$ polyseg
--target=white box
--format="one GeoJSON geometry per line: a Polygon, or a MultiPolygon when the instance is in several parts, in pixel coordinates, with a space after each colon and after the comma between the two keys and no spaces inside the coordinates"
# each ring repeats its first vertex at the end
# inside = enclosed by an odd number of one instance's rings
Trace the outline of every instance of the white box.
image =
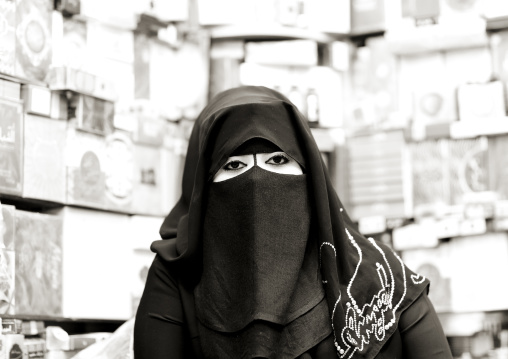
{"type": "Polygon", "coordinates": [[[63,221],[62,249],[63,253],[63,316],[67,318],[81,318],[127,320],[131,315],[130,290],[130,281],[129,276],[130,270],[131,246],[128,241],[129,219],[127,215],[68,207],[51,211],[59,215],[63,221]]]}

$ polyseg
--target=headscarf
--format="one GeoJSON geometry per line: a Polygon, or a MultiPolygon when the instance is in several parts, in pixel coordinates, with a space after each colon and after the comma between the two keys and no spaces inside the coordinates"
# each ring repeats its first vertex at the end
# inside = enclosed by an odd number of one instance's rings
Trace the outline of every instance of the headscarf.
{"type": "Polygon", "coordinates": [[[362,235],[349,217],[334,189],[319,150],[305,118],[288,99],[276,91],[263,87],[247,86],[224,91],[213,98],[197,119],[190,138],[183,177],[181,198],[163,222],[160,232],[162,239],[153,243],[151,249],[174,267],[180,279],[192,287],[198,283],[202,272],[202,233],[208,185],[212,176],[236,148],[249,138],[249,131],[256,127],[256,137],[262,137],[274,143],[282,142],[289,144],[282,150],[299,162],[304,164],[309,188],[314,230],[312,240],[317,241],[319,265],[328,308],[335,348],[339,358],[374,358],[395,331],[401,314],[428,286],[427,279],[409,270],[395,253],[386,246],[362,235]],[[231,114],[237,110],[249,112],[249,108],[263,108],[272,115],[263,121],[263,116],[245,117],[245,125],[231,125],[231,114]],[[269,121],[277,113],[291,118],[290,122],[269,121]]]}

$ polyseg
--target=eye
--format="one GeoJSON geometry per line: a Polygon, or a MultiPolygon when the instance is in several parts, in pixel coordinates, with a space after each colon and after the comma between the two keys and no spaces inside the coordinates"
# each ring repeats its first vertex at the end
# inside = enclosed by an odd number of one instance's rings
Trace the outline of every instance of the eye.
{"type": "Polygon", "coordinates": [[[281,154],[278,154],[274,156],[265,161],[266,164],[277,165],[283,165],[288,163],[289,161],[289,160],[286,156],[281,154]]]}
{"type": "Polygon", "coordinates": [[[223,166],[223,169],[227,171],[232,171],[239,170],[248,165],[238,160],[234,160],[227,163],[223,166]]]}

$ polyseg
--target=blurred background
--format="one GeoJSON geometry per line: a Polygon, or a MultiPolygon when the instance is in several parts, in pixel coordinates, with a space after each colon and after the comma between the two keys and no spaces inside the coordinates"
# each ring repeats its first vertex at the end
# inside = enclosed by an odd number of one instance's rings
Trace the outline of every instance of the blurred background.
{"type": "Polygon", "coordinates": [[[508,120],[507,116],[508,46],[508,1],[501,0],[0,0],[0,316],[2,320],[2,353],[10,353],[18,347],[33,358],[69,358],[91,344],[104,339],[134,315],[153,256],[148,247],[157,238],[162,220],[179,198],[183,166],[192,123],[213,94],[238,85],[262,85],[281,91],[306,115],[340,197],[363,233],[391,246],[413,270],[431,279],[430,295],[456,358],[508,358],[508,120]]]}

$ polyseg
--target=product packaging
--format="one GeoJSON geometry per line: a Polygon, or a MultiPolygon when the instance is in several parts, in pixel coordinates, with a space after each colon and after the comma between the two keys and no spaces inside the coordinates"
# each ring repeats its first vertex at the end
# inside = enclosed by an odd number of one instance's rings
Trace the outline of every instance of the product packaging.
{"type": "Polygon", "coordinates": [[[416,142],[410,144],[413,188],[413,193],[414,213],[416,217],[422,217],[439,213],[439,209],[443,207],[451,204],[449,181],[449,176],[447,164],[447,152],[448,144],[446,140],[432,140],[428,141],[416,142]]]}
{"type": "Polygon", "coordinates": [[[16,82],[11,81],[2,79],[0,79],[0,98],[2,98],[10,100],[19,101],[21,98],[21,84],[16,82]]]}
{"type": "Polygon", "coordinates": [[[56,216],[17,210],[15,214],[16,228],[15,250],[16,254],[16,315],[36,315],[61,317],[62,311],[62,220],[56,216]]]}
{"type": "Polygon", "coordinates": [[[8,101],[0,98],[0,192],[9,194],[20,195],[22,194],[23,175],[23,107],[21,102],[8,101]]]}
{"type": "Polygon", "coordinates": [[[21,87],[21,92],[22,98],[24,102],[24,109],[25,113],[29,113],[49,117],[51,114],[51,92],[48,87],[26,84],[21,87]]]}
{"type": "Polygon", "coordinates": [[[68,318],[83,318],[117,320],[126,320],[131,317],[130,284],[131,248],[125,238],[129,238],[128,228],[129,223],[127,215],[69,207],[64,207],[51,212],[58,214],[63,222],[62,248],[63,252],[63,305],[62,316],[68,318]]]}
{"type": "Polygon", "coordinates": [[[67,203],[85,206],[93,208],[105,208],[105,182],[106,178],[104,166],[105,146],[105,137],[77,130],[75,128],[69,127],[66,134],[65,155],[65,160],[67,183],[67,203]]]}
{"type": "Polygon", "coordinates": [[[0,73],[11,75],[15,75],[16,49],[16,2],[9,0],[0,0],[0,21],[3,25],[3,30],[0,34],[0,73]]]}
{"type": "Polygon", "coordinates": [[[130,213],[132,208],[132,204],[134,185],[134,160],[133,145],[131,139],[124,133],[117,131],[106,138],[106,143],[104,163],[105,181],[105,187],[106,209],[130,213]]]}
{"type": "Polygon", "coordinates": [[[2,334],[2,347],[0,350],[3,351],[4,358],[12,358],[21,359],[27,354],[24,347],[24,335],[20,334],[2,334]]]}
{"type": "Polygon", "coordinates": [[[30,114],[25,116],[24,147],[24,157],[23,166],[24,170],[23,193],[23,197],[27,198],[45,200],[60,203],[65,203],[66,187],[66,182],[64,154],[62,150],[65,146],[66,130],[66,122],[30,114]]]}
{"type": "Polygon", "coordinates": [[[506,306],[508,295],[508,286],[505,282],[503,273],[508,272],[508,239],[506,233],[489,233],[484,235],[453,238],[448,242],[442,243],[437,248],[406,251],[402,253],[402,258],[408,267],[431,280],[429,296],[438,312],[444,311],[461,312],[476,312],[500,310],[506,306]]]}
{"type": "Polygon", "coordinates": [[[488,143],[487,138],[482,137],[474,139],[454,140],[449,142],[449,166],[448,171],[450,174],[450,191],[452,204],[462,205],[475,200],[477,196],[489,190],[488,167],[488,159],[487,155],[488,149],[488,143]]]}
{"type": "Polygon", "coordinates": [[[463,85],[458,88],[458,103],[459,117],[461,121],[480,121],[484,119],[504,118],[506,115],[504,90],[502,82],[498,81],[476,84],[469,84],[463,85]]]}
{"type": "Polygon", "coordinates": [[[16,76],[32,81],[39,82],[45,81],[52,59],[51,32],[53,1],[47,0],[16,0],[16,61],[15,72],[16,76]]]}
{"type": "MultiPolygon", "coordinates": [[[[489,190],[494,192],[497,196],[499,200],[504,200],[508,199],[508,181],[505,180],[508,178],[508,159],[506,155],[508,152],[508,135],[503,135],[499,136],[488,137],[488,166],[489,190]]],[[[508,218],[508,212],[506,216],[508,218]]]]}
{"type": "Polygon", "coordinates": [[[0,238],[2,241],[2,247],[0,250],[0,314],[15,314],[15,250],[14,246],[15,236],[15,207],[13,206],[0,204],[0,238]]]}
{"type": "Polygon", "coordinates": [[[162,181],[163,181],[161,169],[162,164],[161,159],[161,149],[159,148],[136,144],[134,147],[134,179],[133,200],[132,207],[133,213],[139,214],[158,215],[163,215],[162,211],[163,205],[161,199],[162,193],[162,181]]]}
{"type": "Polygon", "coordinates": [[[68,115],[70,120],[75,118],[77,129],[88,132],[94,133],[100,135],[107,135],[113,133],[114,111],[115,107],[113,102],[108,101],[86,95],[78,94],[74,94],[68,101],[68,115]]]}
{"type": "Polygon", "coordinates": [[[350,139],[348,145],[349,162],[348,167],[350,175],[349,181],[350,185],[350,201],[354,218],[358,219],[357,215],[366,216],[383,215],[387,217],[404,217],[411,212],[412,204],[412,198],[406,194],[411,185],[408,166],[409,152],[402,131],[393,131],[374,135],[358,136],[350,139]],[[384,213],[375,211],[376,206],[391,207],[391,211],[384,213]],[[368,212],[370,207],[373,212],[368,212]]]}

